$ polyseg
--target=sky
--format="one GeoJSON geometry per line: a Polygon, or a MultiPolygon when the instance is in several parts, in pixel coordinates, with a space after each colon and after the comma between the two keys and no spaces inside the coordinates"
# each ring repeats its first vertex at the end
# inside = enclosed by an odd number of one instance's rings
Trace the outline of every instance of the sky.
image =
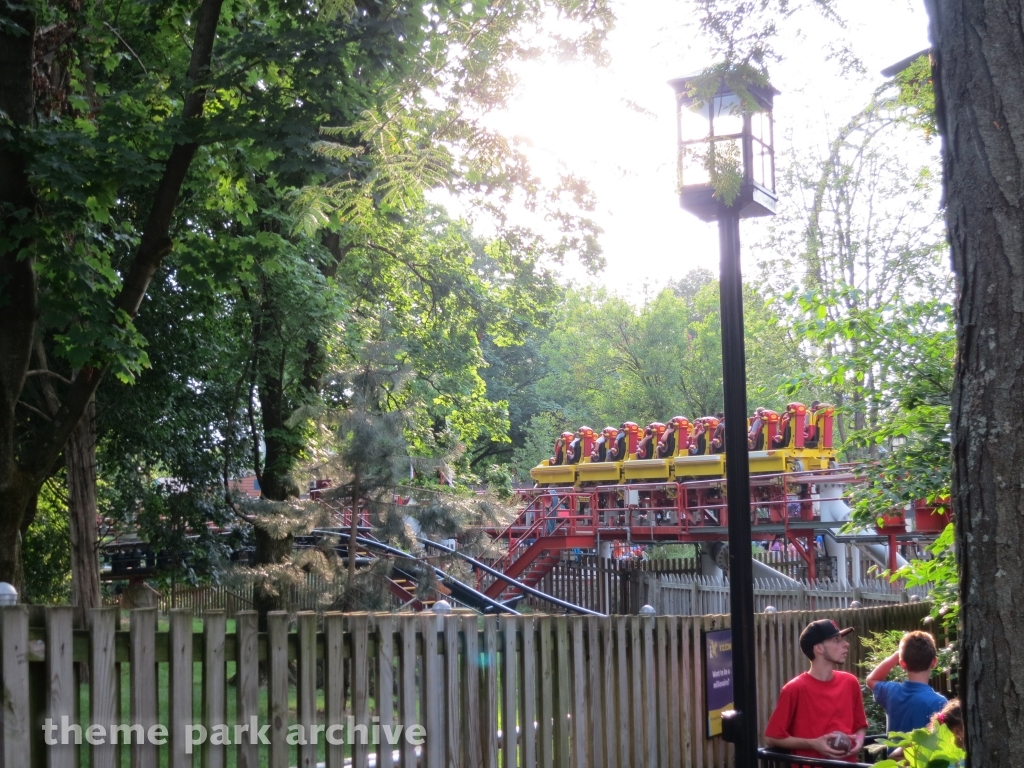
{"type": "MultiPolygon", "coordinates": [[[[718,271],[717,225],[703,223],[679,207],[675,191],[676,124],[670,79],[695,72],[713,60],[690,23],[693,7],[684,0],[620,0],[615,3],[617,23],[607,42],[610,65],[531,63],[520,64],[520,90],[507,110],[490,116],[492,125],[506,135],[527,139],[526,151],[537,174],[550,180],[566,169],[587,179],[598,201],[594,216],[604,230],[601,240],[607,267],[591,280],[577,264],[567,263],[559,270],[565,279],[580,282],[590,280],[638,302],[695,267],[718,271]]],[[[927,17],[921,0],[840,0],[838,7],[847,22],[846,30],[810,14],[779,26],[786,30],[777,44],[786,60],[770,67],[771,81],[782,93],[775,99],[776,153],[781,155],[793,141],[803,148],[826,145],[832,132],[866,104],[872,92],[884,81],[879,70],[927,47],[927,17]],[[868,70],[865,77],[841,75],[838,63],[826,61],[826,47],[846,40],[868,70]]],[[[765,221],[744,221],[740,239],[749,245],[765,235],[765,221]]],[[[744,268],[748,273],[755,266],[749,247],[744,250],[744,268]]]]}

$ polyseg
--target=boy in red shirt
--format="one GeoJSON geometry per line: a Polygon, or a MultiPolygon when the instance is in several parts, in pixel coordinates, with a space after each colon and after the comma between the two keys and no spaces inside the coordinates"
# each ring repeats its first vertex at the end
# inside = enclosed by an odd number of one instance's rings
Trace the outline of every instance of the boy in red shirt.
{"type": "Polygon", "coordinates": [[[768,747],[790,750],[798,756],[856,761],[856,755],[862,747],[867,728],[860,685],[856,676],[836,669],[846,661],[849,645],[845,638],[854,628],[841,629],[834,621],[820,620],[810,623],[800,635],[800,648],[811,662],[810,670],[795,677],[784,686],[766,728],[765,739],[768,747]],[[841,734],[846,736],[850,746],[843,748],[841,734]]]}

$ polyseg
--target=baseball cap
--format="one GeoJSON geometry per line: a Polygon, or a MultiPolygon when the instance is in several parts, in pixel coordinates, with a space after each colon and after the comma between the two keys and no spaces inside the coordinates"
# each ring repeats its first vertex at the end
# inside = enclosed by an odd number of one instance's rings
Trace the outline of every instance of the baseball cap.
{"type": "Polygon", "coordinates": [[[852,627],[841,629],[834,620],[822,619],[808,624],[800,634],[800,648],[807,657],[813,661],[814,657],[814,646],[838,635],[844,636],[854,631],[852,627]]]}

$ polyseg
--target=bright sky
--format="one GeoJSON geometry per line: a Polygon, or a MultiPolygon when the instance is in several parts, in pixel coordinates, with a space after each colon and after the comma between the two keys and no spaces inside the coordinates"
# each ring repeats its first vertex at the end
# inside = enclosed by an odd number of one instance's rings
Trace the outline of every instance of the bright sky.
{"type": "MultiPolygon", "coordinates": [[[[684,0],[617,0],[617,25],[608,42],[612,62],[606,69],[587,65],[524,64],[520,96],[507,112],[495,116],[493,124],[504,133],[529,139],[527,151],[536,172],[549,179],[563,169],[587,178],[598,200],[597,220],[604,229],[602,244],[608,267],[595,281],[640,301],[645,284],[655,290],[696,266],[718,271],[718,231],[679,208],[675,191],[676,134],[673,93],[666,81],[702,69],[712,58],[701,45],[694,43],[695,27],[686,25],[693,7],[684,0]]],[[[847,30],[804,14],[800,34],[790,28],[776,46],[788,59],[771,67],[772,83],[783,93],[775,100],[776,154],[784,152],[790,140],[824,146],[836,128],[861,109],[883,80],[880,70],[928,46],[926,14],[921,0],[845,0],[838,8],[848,22],[847,30]],[[869,70],[865,78],[840,77],[838,63],[826,61],[826,45],[846,39],[869,70]]],[[[764,223],[746,221],[741,234],[745,243],[756,242],[764,223]]],[[[565,278],[584,279],[583,270],[568,263],[563,271],[565,278]]]]}

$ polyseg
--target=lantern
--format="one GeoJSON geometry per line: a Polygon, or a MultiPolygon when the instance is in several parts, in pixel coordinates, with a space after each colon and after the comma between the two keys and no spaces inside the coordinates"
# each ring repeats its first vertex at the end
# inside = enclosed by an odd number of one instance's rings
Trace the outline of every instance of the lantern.
{"type": "Polygon", "coordinates": [[[772,106],[778,91],[770,85],[745,84],[742,97],[720,77],[716,91],[709,95],[705,76],[694,75],[669,81],[676,93],[678,140],[678,181],[681,206],[705,221],[717,221],[723,206],[739,210],[740,218],[775,215],[776,201],[772,106]]]}

